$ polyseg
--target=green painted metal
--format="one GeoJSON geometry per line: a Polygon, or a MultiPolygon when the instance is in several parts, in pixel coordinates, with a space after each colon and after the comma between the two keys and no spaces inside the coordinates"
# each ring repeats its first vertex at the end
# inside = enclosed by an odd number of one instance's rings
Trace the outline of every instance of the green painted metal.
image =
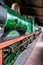
{"type": "Polygon", "coordinates": [[[24,18],[20,15],[18,14],[14,11],[10,9],[7,9],[7,18],[5,23],[5,27],[6,29],[10,29],[21,28],[19,29],[23,28],[27,29],[26,28],[28,24],[28,22],[26,22],[27,20],[25,22],[25,18],[24,18]]]}
{"type": "Polygon", "coordinates": [[[35,32],[35,30],[34,26],[35,28],[34,23],[34,17],[30,18],[32,19],[28,19],[31,21],[30,24],[29,23],[26,31],[26,33],[30,33],[35,32]]]}
{"type": "Polygon", "coordinates": [[[24,34],[27,34],[32,33],[31,28],[31,23],[29,23],[27,27],[26,33],[24,34]]]}
{"type": "Polygon", "coordinates": [[[35,32],[35,26],[34,17],[32,17],[32,32],[35,32]]]}
{"type": "Polygon", "coordinates": [[[9,31],[9,33],[5,36],[4,40],[8,40],[19,37],[21,35],[15,30],[11,30],[13,31],[9,31]]]}
{"type": "Polygon", "coordinates": [[[29,41],[31,39],[27,38],[23,40],[25,41],[23,42],[28,41],[27,43],[22,46],[26,49],[28,47],[29,41]]]}
{"type": "Polygon", "coordinates": [[[28,47],[28,43],[27,43],[22,47],[27,48],[28,47]]]}
{"type": "MultiPolygon", "coordinates": [[[[32,32],[33,32],[33,26],[32,28],[33,24],[33,20],[28,19],[30,20],[26,19],[28,18],[25,18],[16,12],[12,10],[9,8],[6,9],[7,13],[7,16],[6,21],[4,27],[7,31],[8,30],[15,29],[13,30],[20,29],[25,29],[27,31],[24,33],[28,34],[32,32]]],[[[32,19],[34,18],[30,18],[32,19]]]]}
{"type": "Polygon", "coordinates": [[[8,47],[3,50],[4,54],[4,62],[6,65],[10,65],[14,63],[18,56],[20,49],[17,50],[13,53],[11,53],[12,50],[11,49],[15,50],[13,49],[15,48],[21,43],[19,42],[17,43],[16,43],[8,47]],[[10,48],[10,52],[9,50],[10,48]],[[6,51],[5,52],[5,50],[6,50],[6,51]],[[7,52],[7,50],[8,50],[8,51],[7,52]]]}
{"type": "MultiPolygon", "coordinates": [[[[19,52],[20,49],[17,49],[14,53],[13,50],[21,43],[19,42],[18,42],[14,44],[10,46],[9,46],[3,50],[4,54],[3,58],[4,56],[4,63],[7,65],[11,65],[14,61],[15,63],[16,58],[17,59],[19,52]]],[[[19,36],[20,36],[18,32],[15,30],[11,30],[13,31],[9,31],[8,35],[3,39],[6,40],[18,37],[19,36]]]]}

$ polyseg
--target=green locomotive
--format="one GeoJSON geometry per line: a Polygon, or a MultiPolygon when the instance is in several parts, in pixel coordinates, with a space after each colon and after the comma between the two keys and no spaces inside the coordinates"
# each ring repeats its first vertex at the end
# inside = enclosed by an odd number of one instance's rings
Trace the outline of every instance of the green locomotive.
{"type": "Polygon", "coordinates": [[[0,22],[1,20],[0,24],[3,24],[4,30],[4,34],[2,36],[3,40],[7,40],[9,36],[9,39],[11,39],[19,36],[24,34],[28,34],[34,32],[34,18],[29,19],[29,20],[25,18],[19,14],[8,7],[6,8],[2,6],[0,6],[0,13],[1,11],[0,16],[0,22]],[[4,14],[4,15],[3,16],[3,14],[4,14]],[[5,34],[7,35],[4,35],[5,34]],[[4,38],[3,39],[3,37],[4,37],[4,38]]]}
{"type": "MultiPolygon", "coordinates": [[[[0,5],[0,23],[4,29],[4,31],[2,35],[1,34],[1,38],[0,42],[4,42],[4,41],[8,40],[19,37],[20,36],[29,34],[35,32],[34,21],[34,17],[33,17],[30,19],[28,19],[22,16],[16,12],[11,9],[7,6],[6,7],[2,5],[0,5]]],[[[10,46],[9,46],[3,50],[4,54],[3,59],[4,57],[4,60],[3,65],[12,65],[14,61],[15,61],[18,56],[20,49],[17,49],[14,53],[13,50],[22,42],[17,42],[17,43],[10,46]]]]}

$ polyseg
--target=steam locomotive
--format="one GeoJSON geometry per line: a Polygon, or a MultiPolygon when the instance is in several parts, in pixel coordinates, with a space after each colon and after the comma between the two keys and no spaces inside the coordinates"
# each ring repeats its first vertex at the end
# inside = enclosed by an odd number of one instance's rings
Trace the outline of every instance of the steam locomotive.
{"type": "MultiPolygon", "coordinates": [[[[20,37],[21,36],[26,35],[31,33],[32,34],[34,32],[36,32],[34,22],[34,17],[33,17],[29,19],[26,18],[22,16],[15,11],[14,11],[10,8],[9,7],[2,4],[0,4],[0,25],[3,29],[4,30],[0,30],[0,31],[4,31],[0,33],[2,33],[0,37],[0,42],[2,42],[13,39],[14,38],[20,37]]],[[[9,46],[3,50],[4,54],[3,59],[4,57],[4,60],[3,65],[9,65],[13,64],[13,63],[16,59],[20,51],[20,47],[19,49],[16,50],[18,51],[13,52],[14,49],[20,44],[21,44],[21,42],[17,42],[17,43],[10,46],[9,46]]],[[[25,47],[26,47],[26,45],[22,46],[25,47]]],[[[25,42],[27,40],[26,38],[25,42]]],[[[39,31],[39,28],[38,29],[39,31]]],[[[27,44],[27,46],[28,46],[28,45],[27,44]]]]}

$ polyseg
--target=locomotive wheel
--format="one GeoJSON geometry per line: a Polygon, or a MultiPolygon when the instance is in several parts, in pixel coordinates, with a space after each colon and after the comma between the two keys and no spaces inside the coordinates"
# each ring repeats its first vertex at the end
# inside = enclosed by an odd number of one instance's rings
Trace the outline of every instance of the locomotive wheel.
{"type": "Polygon", "coordinates": [[[14,51],[10,49],[12,49],[16,48],[19,44],[19,42],[15,44],[14,44],[10,46],[9,45],[10,51],[9,52],[9,48],[8,51],[6,51],[8,50],[4,51],[4,63],[3,61],[4,64],[2,65],[12,65],[16,60],[19,54],[20,49],[19,49],[14,52],[11,51],[14,51]]]}
{"type": "Polygon", "coordinates": [[[7,57],[5,60],[6,65],[10,65],[13,64],[13,61],[14,63],[17,58],[19,53],[19,49],[13,54],[11,54],[8,56],[7,57]]]}
{"type": "Polygon", "coordinates": [[[27,39],[23,40],[23,42],[28,41],[26,44],[25,43],[23,47],[26,49],[28,47],[29,39],[28,37],[27,39]]]}
{"type": "Polygon", "coordinates": [[[24,48],[27,48],[28,47],[28,43],[27,42],[24,46],[24,48]]]}

